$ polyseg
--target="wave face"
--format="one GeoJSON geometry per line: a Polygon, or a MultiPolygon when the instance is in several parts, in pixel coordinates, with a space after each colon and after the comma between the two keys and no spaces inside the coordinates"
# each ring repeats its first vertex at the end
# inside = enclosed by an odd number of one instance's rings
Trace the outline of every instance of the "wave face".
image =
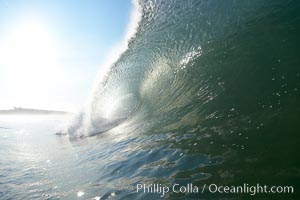
{"type": "Polygon", "coordinates": [[[174,0],[168,1],[152,0],[143,0],[138,3],[141,17],[133,38],[128,41],[128,47],[110,67],[107,73],[96,86],[89,108],[80,121],[76,123],[76,135],[92,135],[116,128],[121,128],[121,132],[127,135],[134,133],[140,137],[145,136],[164,135],[160,145],[182,149],[188,154],[221,156],[212,161],[216,165],[226,161],[228,169],[220,170],[218,176],[228,175],[228,179],[253,172],[249,166],[264,169],[252,177],[268,177],[281,168],[283,172],[278,177],[294,173],[287,170],[300,165],[291,159],[286,163],[283,159],[295,152],[295,143],[298,137],[296,132],[300,130],[299,124],[300,102],[300,37],[300,1],[268,0],[238,1],[220,1],[214,0],[206,1],[190,0],[186,1],[174,0]]]}
{"type": "Polygon", "coordinates": [[[88,133],[92,129],[97,132],[98,124],[104,121],[119,121],[133,115],[139,115],[139,120],[153,120],[156,127],[160,126],[164,127],[174,125],[178,128],[182,125],[196,126],[207,122],[219,124],[227,124],[234,128],[233,124],[238,119],[246,122],[257,113],[274,112],[283,107],[283,99],[297,95],[298,80],[297,69],[298,60],[292,52],[296,47],[291,45],[299,40],[294,36],[299,32],[292,26],[298,27],[298,17],[295,13],[300,5],[295,1],[268,0],[260,1],[231,1],[227,2],[211,1],[172,1],[168,2],[160,1],[140,1],[138,8],[142,15],[134,35],[128,43],[128,49],[120,55],[116,62],[111,65],[107,73],[98,84],[93,94],[86,120],[89,124],[88,133]]]}

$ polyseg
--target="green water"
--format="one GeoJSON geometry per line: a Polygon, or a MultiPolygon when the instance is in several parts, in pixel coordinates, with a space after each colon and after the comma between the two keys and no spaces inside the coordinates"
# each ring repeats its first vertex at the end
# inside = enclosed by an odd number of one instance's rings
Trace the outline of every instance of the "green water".
{"type": "MultiPolygon", "coordinates": [[[[111,67],[104,79],[96,87],[89,111],[82,113],[69,130],[69,137],[59,137],[55,139],[53,126],[40,124],[22,129],[33,138],[15,144],[27,144],[31,147],[44,145],[33,152],[29,151],[27,156],[42,155],[32,162],[25,160],[13,162],[18,148],[13,143],[19,131],[12,131],[11,137],[7,136],[10,161],[1,157],[1,170],[9,171],[8,175],[0,177],[0,182],[10,186],[0,189],[5,199],[40,199],[50,194],[52,199],[113,199],[159,199],[161,194],[136,192],[136,184],[186,185],[190,183],[200,187],[212,184],[234,186],[244,185],[293,186],[295,194],[223,194],[211,193],[206,189],[202,194],[167,193],[163,199],[299,199],[300,176],[299,141],[300,117],[300,2],[295,0],[287,1],[282,0],[226,1],[156,1],[144,0],[139,2],[140,10],[142,16],[135,34],[129,42],[128,48],[111,67]],[[24,165],[26,170],[19,173],[9,169],[10,162],[17,168],[24,165]],[[28,183],[40,181],[45,181],[33,186],[28,183]],[[47,159],[51,160],[52,165],[44,164],[47,159]],[[31,171],[33,163],[36,169],[35,173],[31,171]],[[41,171],[48,176],[37,175],[41,171]],[[79,137],[97,134],[92,137],[79,137]]],[[[0,150],[0,155],[5,155],[5,151],[0,150]]],[[[9,130],[0,130],[6,134],[9,130]]]]}

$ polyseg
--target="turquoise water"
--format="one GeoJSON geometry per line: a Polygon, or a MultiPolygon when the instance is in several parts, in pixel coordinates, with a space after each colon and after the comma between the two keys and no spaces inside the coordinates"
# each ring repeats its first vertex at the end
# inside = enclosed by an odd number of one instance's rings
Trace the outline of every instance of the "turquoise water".
{"type": "Polygon", "coordinates": [[[299,144],[300,114],[300,2],[279,0],[229,1],[146,1],[139,2],[141,15],[138,27],[126,50],[110,68],[108,72],[96,87],[89,108],[80,114],[68,128],[69,136],[55,136],[57,126],[63,126],[65,119],[39,119],[32,122],[25,120],[9,122],[5,118],[1,122],[0,127],[12,127],[12,129],[0,129],[0,170],[0,194],[5,199],[107,199],[159,199],[161,194],[137,193],[135,188],[138,183],[171,185],[177,183],[183,185],[191,183],[200,187],[206,184],[233,185],[241,185],[245,183],[252,185],[261,184],[281,186],[290,185],[295,188],[296,194],[260,194],[253,196],[246,194],[212,194],[207,191],[202,194],[183,194],[167,193],[164,199],[297,199],[300,176],[299,144]]]}

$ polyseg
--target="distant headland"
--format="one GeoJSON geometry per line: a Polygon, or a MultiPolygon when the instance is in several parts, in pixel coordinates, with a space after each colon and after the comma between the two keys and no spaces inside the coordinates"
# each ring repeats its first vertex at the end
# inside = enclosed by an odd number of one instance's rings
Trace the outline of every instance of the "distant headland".
{"type": "Polygon", "coordinates": [[[36,109],[26,108],[16,107],[12,108],[14,109],[4,110],[0,110],[0,115],[17,115],[21,114],[34,115],[61,115],[70,114],[69,112],[61,111],[46,110],[36,109]]]}

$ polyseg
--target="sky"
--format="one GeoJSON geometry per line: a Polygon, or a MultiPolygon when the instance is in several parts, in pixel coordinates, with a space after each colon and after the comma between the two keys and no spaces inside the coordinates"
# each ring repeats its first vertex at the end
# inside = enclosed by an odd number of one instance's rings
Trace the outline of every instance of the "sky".
{"type": "Polygon", "coordinates": [[[57,110],[75,111],[81,108],[89,96],[98,73],[101,72],[101,63],[105,63],[105,59],[116,45],[121,42],[126,32],[126,27],[129,21],[132,5],[130,0],[25,0],[0,0],[0,109],[8,109],[16,107],[57,110]]]}

